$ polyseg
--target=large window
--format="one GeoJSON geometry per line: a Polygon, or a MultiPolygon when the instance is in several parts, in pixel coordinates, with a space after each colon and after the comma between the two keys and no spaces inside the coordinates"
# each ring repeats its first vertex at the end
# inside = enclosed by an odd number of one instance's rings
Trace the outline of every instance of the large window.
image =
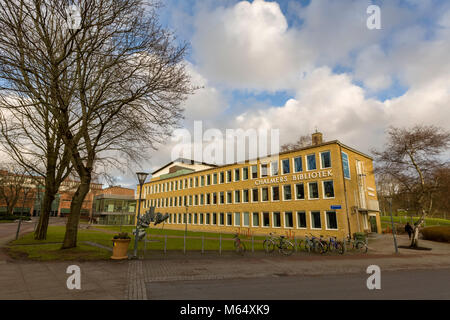
{"type": "Polygon", "coordinates": [[[320,211],[311,211],[311,228],[314,229],[321,229],[321,220],[320,211]]]}
{"type": "Polygon", "coordinates": [[[232,193],[231,191],[227,191],[227,204],[231,204],[232,202],[232,193]]]}
{"type": "Polygon", "coordinates": [[[283,159],[282,162],[282,173],[285,174],[289,174],[290,172],[290,163],[289,159],[283,159]]]}
{"type": "Polygon", "coordinates": [[[205,178],[202,174],[201,179],[201,186],[204,186],[205,184],[205,178]]]}
{"type": "Polygon", "coordinates": [[[266,227],[270,227],[270,216],[269,212],[263,212],[263,226],[266,227]]]}
{"type": "Polygon", "coordinates": [[[249,201],[249,191],[248,189],[244,189],[243,192],[243,203],[248,203],[249,201]]]}
{"type": "Polygon", "coordinates": [[[257,202],[259,201],[258,198],[258,190],[259,189],[255,188],[253,189],[252,190],[252,200],[253,202],[257,202]]]}
{"type": "Polygon", "coordinates": [[[301,200],[305,199],[304,188],[304,187],[303,183],[298,183],[300,184],[296,184],[296,200],[301,200]]]}
{"type": "Polygon", "coordinates": [[[240,169],[238,168],[234,170],[234,181],[239,181],[240,179],[240,169]]]}
{"type": "Polygon", "coordinates": [[[344,152],[341,152],[342,162],[343,169],[344,173],[344,178],[349,179],[350,179],[350,171],[348,155],[344,152]]]}
{"type": "Polygon", "coordinates": [[[306,213],[303,211],[298,211],[297,214],[297,227],[300,228],[305,228],[307,227],[306,220],[306,213]]]}
{"type": "Polygon", "coordinates": [[[277,176],[278,174],[278,161],[274,161],[272,162],[271,163],[271,175],[273,176],[277,176]]]}
{"type": "Polygon", "coordinates": [[[244,227],[248,227],[250,223],[250,221],[249,212],[244,212],[243,215],[243,225],[244,227]]]}
{"type": "Polygon", "coordinates": [[[212,223],[213,225],[217,225],[217,214],[216,213],[212,213],[212,223]]]}
{"type": "Polygon", "coordinates": [[[252,165],[251,168],[252,179],[256,179],[258,175],[257,174],[257,165],[252,165]]]}
{"type": "Polygon", "coordinates": [[[199,213],[199,224],[203,225],[204,223],[204,214],[203,213],[199,213]]]}
{"type": "Polygon", "coordinates": [[[213,177],[213,184],[217,184],[218,183],[217,178],[218,177],[216,172],[215,174],[214,172],[213,177]]]}
{"type": "Polygon", "coordinates": [[[209,205],[211,204],[211,195],[212,194],[208,193],[206,195],[206,204],[209,205]]]}
{"type": "Polygon", "coordinates": [[[194,215],[194,224],[197,224],[198,220],[198,215],[196,212],[194,215]]]}
{"type": "Polygon", "coordinates": [[[293,217],[292,212],[285,212],[284,219],[284,226],[287,228],[292,228],[293,226],[293,217]]]}
{"type": "Polygon", "coordinates": [[[321,168],[323,169],[327,168],[331,168],[331,155],[330,151],[320,152],[321,160],[321,168]]]}
{"type": "Polygon", "coordinates": [[[261,164],[261,177],[267,177],[268,175],[268,164],[261,164]]]}
{"type": "Polygon", "coordinates": [[[326,224],[327,222],[326,228],[329,229],[338,229],[337,224],[337,219],[336,212],[334,211],[327,211],[326,214],[326,224]]]}
{"type": "Polygon", "coordinates": [[[221,184],[225,182],[225,173],[224,172],[220,172],[220,180],[219,180],[221,184]]]}
{"type": "Polygon", "coordinates": [[[318,187],[318,183],[316,182],[310,182],[309,184],[308,182],[309,194],[309,199],[318,199],[319,197],[318,187]]]}
{"type": "Polygon", "coordinates": [[[309,154],[311,155],[307,155],[307,170],[316,170],[316,161],[315,154],[309,154]]]}
{"type": "Polygon", "coordinates": [[[276,227],[281,227],[281,217],[280,212],[273,212],[273,226],[276,227]]]}
{"type": "Polygon", "coordinates": [[[224,213],[220,213],[220,218],[219,223],[220,225],[224,225],[224,213]]]}
{"type": "Polygon", "coordinates": [[[227,219],[226,223],[227,221],[227,226],[232,226],[232,213],[227,213],[227,219]]]}
{"type": "Polygon", "coordinates": [[[231,174],[232,176],[232,171],[230,170],[228,170],[227,173],[227,182],[231,182],[232,181],[231,174]]]}
{"type": "Polygon", "coordinates": [[[234,202],[236,203],[240,203],[241,202],[240,199],[240,190],[235,190],[234,202]]]}
{"type": "Polygon", "coordinates": [[[217,204],[217,193],[215,192],[213,193],[212,194],[212,204],[215,205],[217,204]]]}
{"type": "Polygon", "coordinates": [[[241,219],[241,214],[238,212],[236,212],[234,216],[234,226],[240,226],[241,224],[240,217],[241,219]]]}
{"type": "Polygon", "coordinates": [[[211,185],[211,175],[207,175],[207,181],[206,182],[208,186],[211,185]]]}
{"type": "Polygon", "coordinates": [[[284,185],[283,188],[283,194],[284,198],[283,198],[285,201],[292,200],[291,185],[284,185]]]}
{"type": "Polygon", "coordinates": [[[220,197],[220,202],[218,203],[223,204],[225,203],[224,200],[224,192],[220,192],[220,196],[219,199],[220,197]]]}
{"type": "Polygon", "coordinates": [[[269,188],[265,187],[261,189],[262,193],[261,201],[267,201],[269,200],[268,195],[268,189],[269,188]]]}
{"type": "Polygon", "coordinates": [[[279,199],[279,186],[273,186],[272,189],[272,201],[278,201],[279,199]]]}
{"type": "Polygon", "coordinates": [[[210,217],[210,213],[206,213],[206,219],[205,217],[206,221],[206,223],[208,226],[211,222],[210,217]]]}
{"type": "Polygon", "coordinates": [[[334,187],[333,180],[329,180],[331,181],[323,181],[324,198],[334,198],[334,187]]]}
{"type": "Polygon", "coordinates": [[[258,227],[260,225],[259,222],[259,213],[257,212],[253,212],[252,215],[252,226],[254,227],[258,227]]]}
{"type": "Polygon", "coordinates": [[[248,167],[244,167],[243,169],[242,167],[243,177],[242,179],[244,180],[248,180],[249,176],[248,167]]]}

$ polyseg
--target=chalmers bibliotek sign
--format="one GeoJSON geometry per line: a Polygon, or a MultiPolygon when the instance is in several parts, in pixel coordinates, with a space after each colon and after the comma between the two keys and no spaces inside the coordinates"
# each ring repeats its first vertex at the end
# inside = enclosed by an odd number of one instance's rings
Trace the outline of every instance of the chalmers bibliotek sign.
{"type": "Polygon", "coordinates": [[[331,168],[330,170],[326,170],[310,172],[298,174],[290,176],[289,176],[266,178],[255,180],[255,185],[261,185],[279,183],[289,182],[289,178],[291,178],[291,181],[301,181],[311,179],[323,178],[328,177],[333,177],[331,168]]]}

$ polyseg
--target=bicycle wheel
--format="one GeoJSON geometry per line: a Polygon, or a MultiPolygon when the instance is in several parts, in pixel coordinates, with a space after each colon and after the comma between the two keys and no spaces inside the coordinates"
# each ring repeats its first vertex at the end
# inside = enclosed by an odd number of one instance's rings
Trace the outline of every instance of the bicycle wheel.
{"type": "Polygon", "coordinates": [[[280,252],[284,254],[285,255],[291,255],[294,251],[294,246],[290,241],[286,240],[284,241],[283,241],[280,247],[280,252]]]}
{"type": "Polygon", "coordinates": [[[319,252],[322,254],[323,254],[329,251],[329,247],[327,242],[322,241],[320,242],[322,246],[322,251],[319,252]]]}
{"type": "Polygon", "coordinates": [[[245,253],[246,249],[245,244],[242,242],[241,241],[238,245],[234,245],[236,246],[236,253],[241,254],[239,255],[243,255],[245,253]]]}
{"type": "Polygon", "coordinates": [[[337,242],[336,244],[336,248],[339,254],[344,254],[344,246],[341,242],[337,242]]]}
{"type": "Polygon", "coordinates": [[[271,253],[273,252],[275,248],[275,244],[273,240],[267,239],[265,241],[264,239],[263,246],[266,253],[271,253]]]}
{"type": "Polygon", "coordinates": [[[311,245],[310,241],[305,241],[305,243],[304,247],[306,252],[310,253],[312,248],[312,243],[311,245]]]}
{"type": "Polygon", "coordinates": [[[367,245],[364,243],[366,242],[358,241],[355,245],[357,251],[361,253],[367,253],[368,249],[367,245]]]}
{"type": "Polygon", "coordinates": [[[323,247],[322,243],[317,240],[313,240],[313,251],[316,253],[323,253],[323,247]]]}

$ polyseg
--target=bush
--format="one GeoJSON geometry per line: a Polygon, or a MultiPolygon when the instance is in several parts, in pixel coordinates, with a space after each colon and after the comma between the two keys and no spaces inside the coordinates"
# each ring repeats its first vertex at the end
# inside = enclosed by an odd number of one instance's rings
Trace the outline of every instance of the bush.
{"type": "Polygon", "coordinates": [[[122,233],[118,233],[120,234],[114,236],[113,239],[131,239],[131,237],[127,234],[129,233],[123,232],[122,233]]]}
{"type": "MultiPolygon", "coordinates": [[[[14,221],[20,219],[20,216],[16,215],[12,215],[0,214],[0,220],[10,221],[14,221]]],[[[21,219],[27,221],[31,219],[29,218],[31,217],[23,215],[21,219]]]]}
{"type": "Polygon", "coordinates": [[[443,242],[450,242],[450,226],[434,226],[430,227],[422,228],[421,232],[423,236],[423,239],[428,240],[443,242]]]}

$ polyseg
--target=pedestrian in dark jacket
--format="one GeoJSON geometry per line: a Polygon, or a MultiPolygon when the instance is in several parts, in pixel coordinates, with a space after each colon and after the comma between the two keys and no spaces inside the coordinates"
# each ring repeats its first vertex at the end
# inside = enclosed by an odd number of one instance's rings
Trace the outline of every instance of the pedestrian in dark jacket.
{"type": "Polygon", "coordinates": [[[405,226],[405,230],[408,234],[410,240],[411,238],[411,237],[413,230],[412,226],[411,226],[408,221],[407,224],[405,226]]]}

